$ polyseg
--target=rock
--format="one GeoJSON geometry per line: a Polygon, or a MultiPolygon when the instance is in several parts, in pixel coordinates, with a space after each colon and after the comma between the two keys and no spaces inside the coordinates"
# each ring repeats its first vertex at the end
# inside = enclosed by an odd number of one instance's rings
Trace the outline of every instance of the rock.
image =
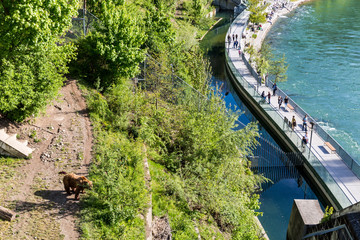
{"type": "Polygon", "coordinates": [[[160,218],[155,216],[153,220],[152,227],[152,231],[153,239],[156,240],[171,240],[172,238],[171,230],[168,218],[167,216],[160,217],[160,218]]]}

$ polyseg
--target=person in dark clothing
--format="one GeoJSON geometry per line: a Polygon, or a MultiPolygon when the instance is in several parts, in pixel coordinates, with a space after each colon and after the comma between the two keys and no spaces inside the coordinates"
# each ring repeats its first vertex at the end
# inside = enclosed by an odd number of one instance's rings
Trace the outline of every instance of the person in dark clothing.
{"type": "Polygon", "coordinates": [[[228,36],[228,46],[230,47],[231,40],[231,36],[229,34],[228,36]]]}
{"type": "Polygon", "coordinates": [[[281,107],[281,103],[282,105],[283,100],[281,96],[279,96],[278,99],[279,110],[281,107]]]}
{"type": "Polygon", "coordinates": [[[266,102],[266,98],[265,91],[263,91],[261,95],[262,99],[261,98],[262,103],[265,103],[266,102]]]}
{"type": "Polygon", "coordinates": [[[287,105],[289,101],[289,100],[288,96],[285,96],[284,101],[284,105],[285,105],[284,109],[287,110],[287,105]]]}
{"type": "Polygon", "coordinates": [[[271,95],[269,91],[267,96],[268,98],[268,102],[270,105],[270,101],[271,95]]]}
{"type": "Polygon", "coordinates": [[[307,145],[308,141],[308,139],[307,134],[306,132],[302,139],[302,143],[301,144],[304,149],[306,145],[307,145]]]}
{"type": "Polygon", "coordinates": [[[275,84],[274,82],[273,89],[273,96],[275,96],[277,88],[276,82],[275,84]]]}

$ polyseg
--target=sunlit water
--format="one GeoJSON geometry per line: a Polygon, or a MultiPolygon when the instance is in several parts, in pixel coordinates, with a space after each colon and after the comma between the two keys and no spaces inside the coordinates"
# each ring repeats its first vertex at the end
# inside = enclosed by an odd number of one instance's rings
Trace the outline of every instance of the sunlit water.
{"type": "Polygon", "coordinates": [[[280,18],[272,28],[267,36],[266,40],[279,55],[284,53],[289,65],[287,82],[279,83],[278,86],[286,92],[327,131],[351,155],[357,160],[360,161],[360,36],[360,0],[314,0],[298,8],[287,16],[289,18],[280,18]]]}

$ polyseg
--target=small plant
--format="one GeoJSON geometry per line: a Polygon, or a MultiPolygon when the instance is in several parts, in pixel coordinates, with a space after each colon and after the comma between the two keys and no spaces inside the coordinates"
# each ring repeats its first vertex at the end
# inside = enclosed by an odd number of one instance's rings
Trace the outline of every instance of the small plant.
{"type": "Polygon", "coordinates": [[[18,134],[16,134],[16,139],[20,139],[20,135],[18,134]]]}
{"type": "Polygon", "coordinates": [[[35,138],[37,134],[37,132],[34,128],[33,131],[32,129],[29,135],[30,138],[35,138]]]}
{"type": "Polygon", "coordinates": [[[329,209],[328,205],[325,210],[325,212],[323,218],[321,219],[321,223],[328,222],[326,221],[330,220],[331,215],[333,214],[333,209],[334,211],[333,207],[330,207],[329,209]]]}
{"type": "Polygon", "coordinates": [[[256,39],[257,38],[257,34],[253,34],[252,37],[252,38],[256,39]]]}
{"type": "Polygon", "coordinates": [[[83,160],[84,156],[83,152],[79,152],[77,155],[77,159],[79,160],[83,160]]]}

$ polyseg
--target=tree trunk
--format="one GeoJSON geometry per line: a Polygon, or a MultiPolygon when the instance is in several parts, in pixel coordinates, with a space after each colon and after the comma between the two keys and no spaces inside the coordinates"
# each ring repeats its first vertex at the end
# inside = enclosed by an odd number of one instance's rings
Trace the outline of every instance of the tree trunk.
{"type": "Polygon", "coordinates": [[[16,215],[15,212],[11,211],[11,210],[0,206],[0,219],[1,219],[5,220],[10,221],[14,220],[16,215]]]}

